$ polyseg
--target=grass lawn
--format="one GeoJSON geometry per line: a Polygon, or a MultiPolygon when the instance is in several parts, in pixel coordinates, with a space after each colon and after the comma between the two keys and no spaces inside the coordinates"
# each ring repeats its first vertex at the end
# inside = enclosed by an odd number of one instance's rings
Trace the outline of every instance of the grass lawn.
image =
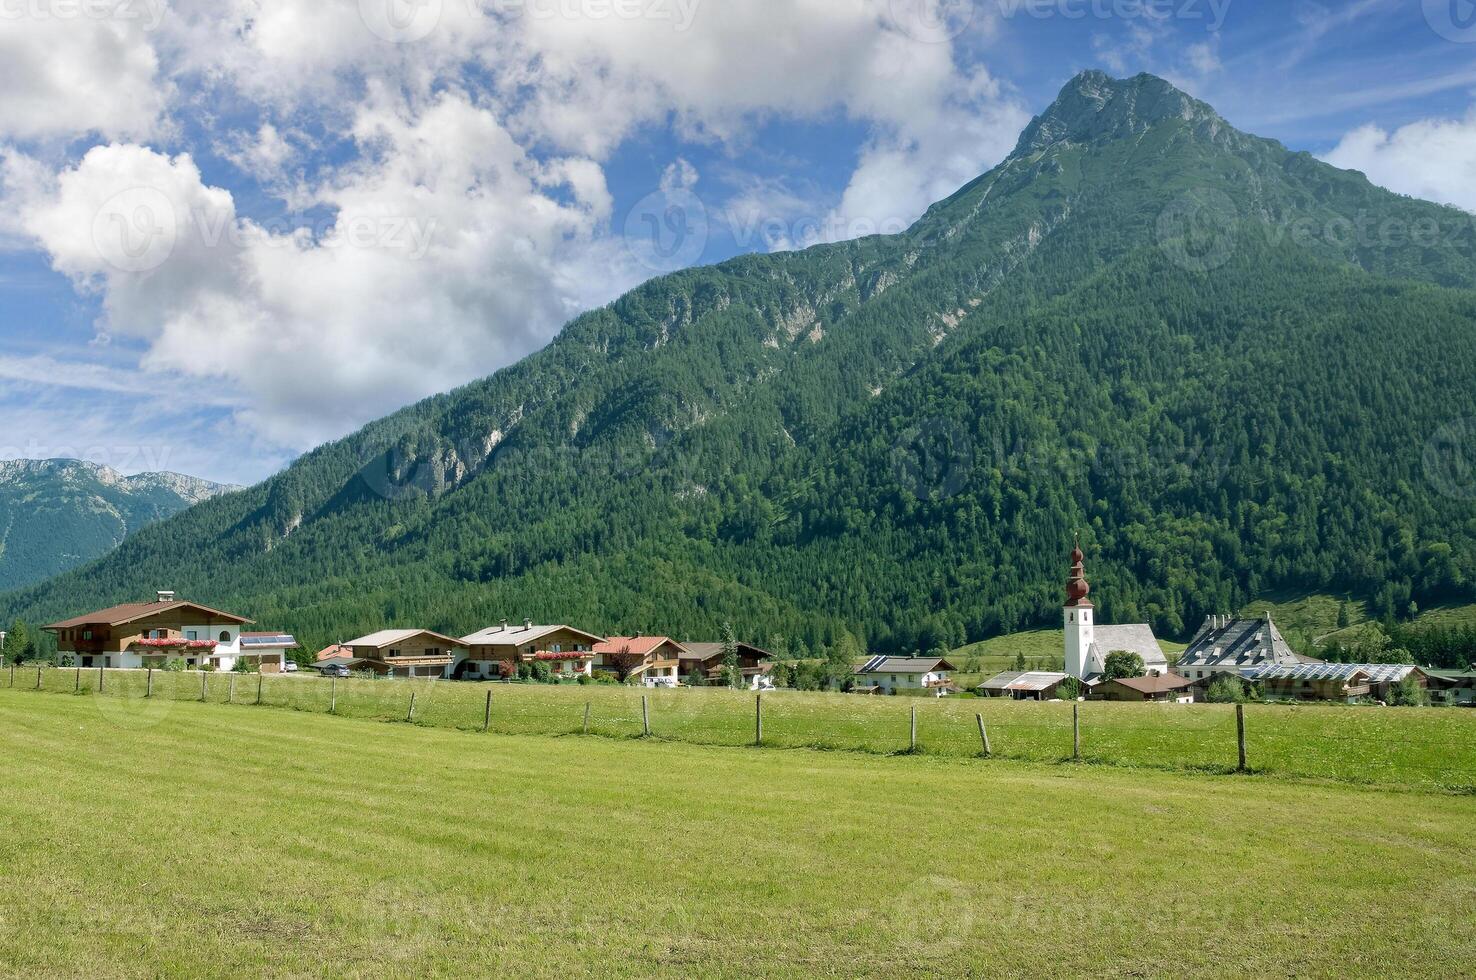
{"type": "MultiPolygon", "coordinates": [[[[755,695],[714,689],[650,691],[610,685],[495,685],[441,681],[327,680],[314,676],[261,678],[264,706],[377,721],[406,721],[414,693],[416,726],[479,731],[484,721],[487,694],[492,693],[491,732],[518,735],[568,735],[582,732],[588,706],[590,734],[618,739],[634,738],[643,734],[643,695],[648,705],[652,734],[665,741],[745,747],[755,739],[755,695]]],[[[1452,708],[1390,709],[1328,705],[1247,705],[1248,763],[1258,774],[1476,793],[1476,711],[1452,708]]],[[[1054,763],[1072,756],[1072,704],[1022,703],[998,700],[894,698],[782,691],[764,695],[764,745],[777,748],[819,748],[892,755],[910,748],[910,711],[918,710],[918,746],[924,754],[971,760],[982,754],[976,715],[984,716],[996,757],[1054,763]]],[[[1237,766],[1234,706],[1095,703],[1079,704],[1083,757],[1087,762],[1127,767],[1226,772],[1237,766]]],[[[201,700],[201,674],[155,672],[153,700],[144,701],[147,679],[142,671],[107,671],[101,709],[164,716],[177,704],[201,700]]],[[[45,670],[38,695],[33,672],[17,673],[15,693],[40,698],[91,696],[98,671],[45,670]]],[[[205,692],[211,703],[233,700],[240,711],[257,699],[257,677],[205,674],[205,692]]]]}
{"type": "Polygon", "coordinates": [[[0,690],[0,744],[7,788],[0,801],[0,973],[11,976],[361,976],[494,975],[835,976],[1084,974],[1284,976],[1463,975],[1476,955],[1476,797],[1058,764],[990,764],[948,758],[701,747],[655,741],[490,735],[276,710],[0,690]]]}

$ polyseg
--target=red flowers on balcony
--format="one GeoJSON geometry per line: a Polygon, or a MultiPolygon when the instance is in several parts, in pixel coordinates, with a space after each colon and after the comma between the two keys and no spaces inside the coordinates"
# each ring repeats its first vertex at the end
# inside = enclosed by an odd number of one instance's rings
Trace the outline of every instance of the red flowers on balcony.
{"type": "Polygon", "coordinates": [[[134,641],[133,646],[160,649],[214,650],[218,641],[210,640],[188,640],[176,637],[167,637],[165,638],[145,638],[134,641]]]}

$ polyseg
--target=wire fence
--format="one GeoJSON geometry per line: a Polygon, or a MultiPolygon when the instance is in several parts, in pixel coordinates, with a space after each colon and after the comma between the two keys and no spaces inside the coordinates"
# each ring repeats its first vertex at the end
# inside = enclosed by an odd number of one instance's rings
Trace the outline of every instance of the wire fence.
{"type": "Polygon", "coordinates": [[[176,704],[189,701],[281,709],[504,735],[644,737],[709,745],[773,747],[1105,765],[1218,773],[1240,772],[1476,793],[1476,712],[1454,709],[1396,709],[1316,705],[1207,705],[1033,702],[966,699],[883,698],[778,691],[759,694],[710,689],[645,690],[620,686],[481,684],[432,679],[380,680],[321,678],[314,675],[276,675],[12,666],[3,682],[15,690],[94,697],[108,720],[126,726],[157,725],[176,704]]]}

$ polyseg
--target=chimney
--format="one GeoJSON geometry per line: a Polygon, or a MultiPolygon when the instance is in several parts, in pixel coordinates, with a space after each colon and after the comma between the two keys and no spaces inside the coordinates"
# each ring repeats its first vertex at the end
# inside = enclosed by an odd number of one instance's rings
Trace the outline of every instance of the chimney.
{"type": "Polygon", "coordinates": [[[509,624],[507,619],[501,620],[500,631],[506,633],[509,624]]]}
{"type": "Polygon", "coordinates": [[[176,592],[167,590],[158,590],[156,601],[159,603],[170,603],[175,601],[176,592]]]}
{"type": "Polygon", "coordinates": [[[533,624],[532,619],[525,619],[523,627],[525,631],[530,630],[533,624]]]}

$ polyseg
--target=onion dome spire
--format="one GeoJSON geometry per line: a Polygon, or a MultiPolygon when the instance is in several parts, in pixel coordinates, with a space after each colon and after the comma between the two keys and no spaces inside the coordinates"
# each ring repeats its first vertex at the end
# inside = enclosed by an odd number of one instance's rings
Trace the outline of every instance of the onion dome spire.
{"type": "Polygon", "coordinates": [[[1090,586],[1086,579],[1084,569],[1084,555],[1077,536],[1071,556],[1072,565],[1070,577],[1067,584],[1067,599],[1066,606],[1071,607],[1091,607],[1091,603],[1087,598],[1090,592],[1090,586]]]}

